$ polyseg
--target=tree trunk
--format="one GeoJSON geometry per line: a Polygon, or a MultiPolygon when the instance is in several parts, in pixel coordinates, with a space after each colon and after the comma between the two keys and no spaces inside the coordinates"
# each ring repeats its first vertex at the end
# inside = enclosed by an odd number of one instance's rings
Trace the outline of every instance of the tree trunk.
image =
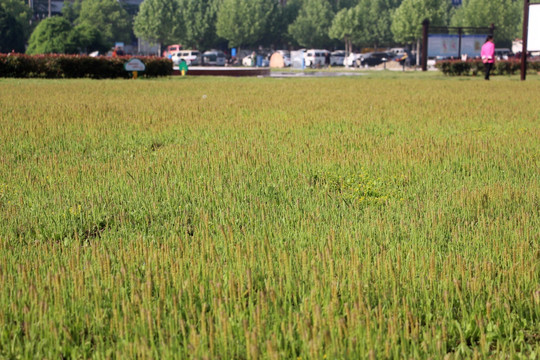
{"type": "Polygon", "coordinates": [[[417,39],[416,50],[416,66],[419,66],[420,64],[420,39],[417,39]]]}

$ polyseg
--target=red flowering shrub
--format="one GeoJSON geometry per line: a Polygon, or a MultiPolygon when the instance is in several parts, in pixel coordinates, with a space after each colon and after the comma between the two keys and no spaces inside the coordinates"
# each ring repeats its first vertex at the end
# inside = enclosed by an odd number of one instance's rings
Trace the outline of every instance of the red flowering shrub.
{"type": "MultiPolygon", "coordinates": [[[[468,76],[472,75],[474,76],[484,71],[484,65],[480,59],[474,59],[465,61],[457,60],[448,60],[438,61],[435,66],[446,75],[453,76],[468,76]]],[[[517,59],[513,59],[509,60],[504,60],[496,61],[492,71],[492,75],[508,75],[519,74],[521,67],[521,62],[517,59]]],[[[540,61],[527,61],[527,68],[528,72],[535,72],[540,71],[540,61]]]]}
{"type": "MultiPolygon", "coordinates": [[[[124,69],[124,64],[133,57],[125,56],[116,58],[106,57],[94,57],[74,55],[36,55],[32,56],[21,54],[0,54],[0,77],[31,78],[92,78],[96,79],[113,78],[128,78],[133,75],[124,69]]],[[[155,57],[142,57],[136,56],[145,64],[146,70],[139,75],[146,77],[154,77],[172,75],[172,63],[170,59],[155,57]]]]}

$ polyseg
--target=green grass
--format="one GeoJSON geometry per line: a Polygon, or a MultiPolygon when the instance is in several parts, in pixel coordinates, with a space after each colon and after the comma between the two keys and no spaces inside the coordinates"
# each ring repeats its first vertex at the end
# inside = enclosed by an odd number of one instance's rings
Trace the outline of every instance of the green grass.
{"type": "Polygon", "coordinates": [[[453,79],[436,74],[375,72],[365,76],[346,78],[274,79],[194,78],[129,81],[51,80],[0,80],[0,358],[214,358],[218,359],[489,358],[540,358],[540,210],[539,163],[540,78],[532,75],[525,83],[511,77],[453,79]]]}

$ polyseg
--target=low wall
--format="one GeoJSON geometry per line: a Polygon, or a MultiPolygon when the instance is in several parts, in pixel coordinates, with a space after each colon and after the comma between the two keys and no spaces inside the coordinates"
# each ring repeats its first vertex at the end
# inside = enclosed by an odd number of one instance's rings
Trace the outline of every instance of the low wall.
{"type": "MultiPolygon", "coordinates": [[[[188,75],[193,76],[231,76],[235,77],[244,76],[270,76],[270,68],[252,68],[244,67],[246,68],[238,67],[212,67],[194,66],[189,68],[188,75]]],[[[173,75],[180,75],[180,70],[173,70],[173,75]]]]}

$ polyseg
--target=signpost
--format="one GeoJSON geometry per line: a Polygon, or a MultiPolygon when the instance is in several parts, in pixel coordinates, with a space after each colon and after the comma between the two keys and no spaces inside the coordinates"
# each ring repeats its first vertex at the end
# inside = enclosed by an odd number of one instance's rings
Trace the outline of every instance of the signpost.
{"type": "Polygon", "coordinates": [[[422,37],[423,35],[422,52],[422,70],[427,72],[427,60],[428,56],[447,56],[453,54],[459,59],[465,49],[468,56],[473,56],[479,53],[481,44],[480,40],[487,34],[493,35],[495,28],[494,23],[489,27],[430,27],[429,19],[425,19],[422,24],[423,28],[422,37]],[[432,53],[428,52],[429,45],[437,47],[432,53]],[[435,31],[439,35],[430,35],[430,30],[435,31]],[[449,33],[457,31],[457,35],[449,33]],[[431,42],[427,40],[431,38],[431,42]],[[464,35],[466,33],[471,35],[464,35]]]}
{"type": "Polygon", "coordinates": [[[522,81],[526,80],[527,60],[527,55],[528,51],[540,51],[540,3],[533,3],[529,0],[524,0],[523,32],[523,37],[521,57],[521,79],[522,81]]]}
{"type": "Polygon", "coordinates": [[[188,70],[188,66],[185,60],[183,59],[182,59],[179,64],[179,71],[180,71],[182,76],[185,76],[188,70]]]}
{"type": "Polygon", "coordinates": [[[140,60],[135,58],[133,58],[124,64],[124,66],[125,70],[133,73],[133,79],[137,79],[139,70],[140,72],[145,71],[145,67],[144,63],[140,60]]]}
{"type": "Polygon", "coordinates": [[[428,58],[436,57],[447,58],[452,57],[458,59],[462,57],[462,55],[466,55],[471,58],[480,56],[481,47],[486,38],[486,34],[476,34],[472,35],[456,34],[428,34],[428,58]]]}

